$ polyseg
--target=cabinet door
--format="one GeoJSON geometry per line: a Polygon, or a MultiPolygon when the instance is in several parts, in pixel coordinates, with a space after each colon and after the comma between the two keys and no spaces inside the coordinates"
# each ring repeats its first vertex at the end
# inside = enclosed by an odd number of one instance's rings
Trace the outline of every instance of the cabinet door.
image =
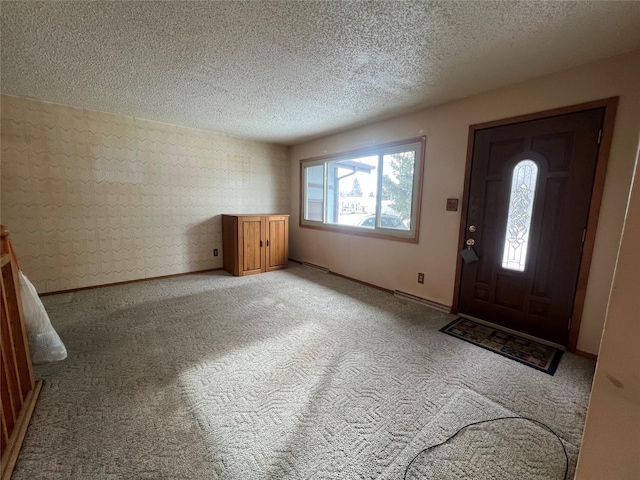
{"type": "Polygon", "coordinates": [[[266,244],[266,271],[270,271],[288,268],[288,216],[268,216],[266,220],[267,239],[266,244]]]}
{"type": "Polygon", "coordinates": [[[238,249],[241,254],[239,261],[241,269],[240,275],[245,275],[264,272],[264,265],[265,261],[262,240],[264,237],[264,224],[260,216],[249,216],[239,218],[238,233],[238,249]]]}

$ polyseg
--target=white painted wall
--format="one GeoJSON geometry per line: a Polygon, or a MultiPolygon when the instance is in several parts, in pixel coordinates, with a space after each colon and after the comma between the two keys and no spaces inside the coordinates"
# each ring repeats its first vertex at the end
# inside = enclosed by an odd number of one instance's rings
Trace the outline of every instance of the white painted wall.
{"type": "Polygon", "coordinates": [[[615,96],[620,98],[598,230],[586,298],[578,349],[597,354],[609,294],[635,157],[640,120],[640,50],[512,86],[437,106],[297,145],[291,148],[291,213],[290,254],[292,258],[321,265],[341,274],[390,289],[403,291],[450,306],[453,296],[460,212],[446,212],[445,207],[447,197],[462,198],[468,131],[469,125],[615,96]],[[426,158],[419,244],[411,244],[309,229],[299,227],[300,178],[299,161],[303,159],[417,136],[427,135],[426,158]],[[417,283],[417,272],[426,273],[424,286],[417,283]]]}
{"type": "Polygon", "coordinates": [[[637,170],[629,203],[624,232],[620,248],[613,286],[602,339],[576,475],[576,480],[599,480],[603,479],[636,480],[640,477],[640,409],[640,283],[637,276],[640,271],[640,254],[638,250],[640,234],[640,174],[637,170]]]}

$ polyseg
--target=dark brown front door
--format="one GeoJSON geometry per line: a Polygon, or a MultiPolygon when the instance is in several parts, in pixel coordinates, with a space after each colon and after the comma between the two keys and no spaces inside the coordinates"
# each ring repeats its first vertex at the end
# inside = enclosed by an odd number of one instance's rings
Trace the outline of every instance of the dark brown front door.
{"type": "Polygon", "coordinates": [[[475,131],[468,196],[465,240],[471,240],[479,261],[463,264],[461,271],[458,313],[475,317],[563,345],[567,343],[586,228],[597,160],[599,139],[605,112],[604,107],[590,110],[475,131]]]}

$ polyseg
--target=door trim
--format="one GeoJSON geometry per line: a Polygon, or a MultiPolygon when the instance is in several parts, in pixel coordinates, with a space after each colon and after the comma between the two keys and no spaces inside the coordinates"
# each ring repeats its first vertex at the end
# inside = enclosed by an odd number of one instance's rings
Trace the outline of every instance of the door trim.
{"type": "MultiPolygon", "coordinates": [[[[596,162],[596,168],[585,237],[576,290],[573,306],[573,312],[568,341],[566,348],[570,352],[575,353],[579,334],[585,299],[589,273],[594,246],[612,138],[619,96],[604,99],[513,117],[478,124],[470,125],[469,129],[465,169],[464,188],[460,220],[458,248],[462,248],[466,237],[466,224],[475,134],[478,130],[541,119],[599,108],[605,108],[605,114],[603,123],[602,134],[596,162]]],[[[462,256],[457,255],[453,302],[451,310],[454,314],[458,313],[462,268],[462,256]]]]}

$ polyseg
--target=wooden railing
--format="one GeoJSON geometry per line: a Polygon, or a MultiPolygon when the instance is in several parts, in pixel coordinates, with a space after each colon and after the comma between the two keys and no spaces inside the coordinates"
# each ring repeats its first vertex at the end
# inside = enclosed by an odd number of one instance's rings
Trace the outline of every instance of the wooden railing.
{"type": "Polygon", "coordinates": [[[1,312],[0,354],[1,428],[0,445],[2,453],[0,461],[0,480],[8,480],[11,475],[42,385],[41,381],[35,382],[23,316],[18,277],[18,270],[12,248],[8,238],[8,232],[0,225],[1,235],[2,298],[1,312]]]}

